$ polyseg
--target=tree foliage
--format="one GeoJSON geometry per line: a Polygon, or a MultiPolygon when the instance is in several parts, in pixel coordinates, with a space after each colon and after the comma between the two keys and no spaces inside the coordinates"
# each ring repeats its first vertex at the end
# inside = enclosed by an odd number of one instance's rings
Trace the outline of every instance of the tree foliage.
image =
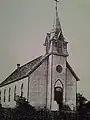
{"type": "MultiPolygon", "coordinates": [[[[69,106],[65,105],[62,106],[62,112],[52,112],[49,110],[45,108],[41,108],[43,109],[39,108],[37,109],[29,104],[27,100],[23,97],[19,97],[19,95],[16,100],[16,104],[15,108],[2,108],[4,107],[0,106],[0,120],[56,120],[60,119],[65,120],[70,120],[66,118],[68,117],[66,116],[72,116],[70,115],[72,114],[68,115],[70,112],[69,113],[70,109],[69,106]],[[68,111],[64,113],[63,110],[64,111],[66,111],[68,111]],[[65,116],[67,117],[62,117],[65,116]]],[[[79,107],[83,105],[81,104],[84,104],[86,100],[86,99],[83,95],[79,94],[77,96],[77,100],[79,107]]]]}
{"type": "Polygon", "coordinates": [[[85,104],[87,100],[82,94],[78,93],[77,92],[76,99],[77,109],[79,112],[80,108],[81,110],[82,108],[85,104]]]}
{"type": "Polygon", "coordinates": [[[28,102],[24,97],[20,97],[18,96],[16,100],[16,104],[15,108],[4,108],[0,107],[0,120],[52,120],[52,116],[50,112],[50,111],[45,108],[41,109],[35,109],[35,107],[31,106],[28,102]]]}
{"type": "Polygon", "coordinates": [[[62,106],[62,110],[65,111],[71,111],[70,107],[68,106],[70,105],[65,104],[62,106]]]}

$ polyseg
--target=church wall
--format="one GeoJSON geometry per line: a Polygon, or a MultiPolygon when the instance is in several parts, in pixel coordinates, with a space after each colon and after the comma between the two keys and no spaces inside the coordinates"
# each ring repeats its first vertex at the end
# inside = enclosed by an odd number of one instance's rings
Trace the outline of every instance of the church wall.
{"type": "Polygon", "coordinates": [[[55,83],[59,78],[63,84],[64,88],[63,89],[63,102],[65,102],[65,79],[66,65],[66,58],[62,56],[59,56],[53,55],[53,79],[52,80],[53,84],[51,85],[53,85],[52,90],[52,110],[55,109],[55,105],[54,107],[55,104],[53,103],[57,103],[54,101],[54,87],[55,83]],[[61,65],[63,69],[61,73],[59,73],[56,71],[56,67],[57,65],[61,65]]]}
{"type": "Polygon", "coordinates": [[[49,70],[50,70],[52,66],[52,71],[50,71],[49,73],[49,77],[48,80],[50,81],[48,87],[49,85],[48,89],[49,87],[48,92],[49,94],[48,95],[49,101],[47,102],[51,103],[49,102],[50,100],[49,96],[51,95],[52,94],[51,99],[52,99],[51,102],[52,100],[51,105],[51,110],[58,110],[58,106],[55,100],[54,99],[54,87],[55,83],[59,78],[63,84],[64,88],[63,89],[63,102],[65,102],[65,79],[66,65],[66,57],[61,56],[53,55],[53,59],[50,55],[49,60],[49,70]],[[56,71],[56,67],[57,65],[61,65],[63,69],[61,73],[59,73],[56,71]],[[51,72],[52,72],[52,88],[50,87],[51,85],[51,72]],[[50,89],[52,89],[52,93],[51,94],[50,93],[49,91],[51,91],[50,89]]]}
{"type": "Polygon", "coordinates": [[[23,82],[23,97],[27,98],[27,92],[28,88],[27,90],[28,86],[28,78],[24,78],[24,79],[14,82],[10,84],[4,86],[0,88],[1,94],[1,103],[3,107],[13,107],[17,104],[16,103],[14,100],[14,89],[16,85],[16,95],[19,95],[20,97],[21,93],[21,86],[23,82]],[[10,101],[8,100],[9,98],[9,87],[11,89],[10,96],[10,101]],[[4,101],[4,91],[6,88],[5,102],[4,101]]]}
{"type": "Polygon", "coordinates": [[[47,106],[46,105],[46,88],[47,74],[47,66],[46,68],[47,64],[47,60],[46,60],[29,76],[29,100],[30,104],[36,107],[36,108],[41,107],[47,106]]]}
{"type": "Polygon", "coordinates": [[[66,85],[66,92],[67,90],[66,95],[66,103],[71,107],[69,108],[74,109],[76,105],[76,80],[68,68],[67,69],[67,78],[66,83],[67,87],[66,85]]]}

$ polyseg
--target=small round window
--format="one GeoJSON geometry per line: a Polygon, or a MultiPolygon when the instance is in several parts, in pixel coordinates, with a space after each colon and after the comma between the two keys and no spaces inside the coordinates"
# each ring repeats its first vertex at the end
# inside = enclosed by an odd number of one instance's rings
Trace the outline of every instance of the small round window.
{"type": "Polygon", "coordinates": [[[61,65],[57,65],[56,67],[56,71],[60,73],[62,72],[62,66],[61,65]]]}

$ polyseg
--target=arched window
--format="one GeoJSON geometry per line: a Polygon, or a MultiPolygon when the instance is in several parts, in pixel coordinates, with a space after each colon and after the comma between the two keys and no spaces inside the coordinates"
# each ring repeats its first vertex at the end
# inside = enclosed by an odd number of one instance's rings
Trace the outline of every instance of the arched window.
{"type": "Polygon", "coordinates": [[[61,87],[63,89],[64,86],[63,85],[62,81],[59,79],[55,82],[54,87],[61,87]]]}
{"type": "Polygon", "coordinates": [[[61,80],[59,79],[55,82],[54,87],[54,99],[58,104],[62,103],[63,97],[63,84],[61,80]]]}
{"type": "Polygon", "coordinates": [[[21,89],[21,97],[23,97],[23,84],[22,82],[21,89]]]}
{"type": "Polygon", "coordinates": [[[11,92],[11,88],[9,88],[9,93],[8,100],[10,103],[11,92]]]}
{"type": "Polygon", "coordinates": [[[0,104],[1,102],[1,90],[0,92],[0,104]]]}
{"type": "Polygon", "coordinates": [[[15,85],[14,92],[14,102],[16,99],[16,87],[15,85]]]}
{"type": "Polygon", "coordinates": [[[6,100],[6,89],[4,89],[4,103],[6,100]]]}

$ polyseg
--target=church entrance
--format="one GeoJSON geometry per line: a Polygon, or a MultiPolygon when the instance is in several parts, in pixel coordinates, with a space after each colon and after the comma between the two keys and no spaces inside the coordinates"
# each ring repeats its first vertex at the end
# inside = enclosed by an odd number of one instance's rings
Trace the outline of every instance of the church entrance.
{"type": "Polygon", "coordinates": [[[58,104],[62,102],[63,100],[63,89],[60,87],[55,87],[54,90],[55,88],[54,92],[55,100],[58,104]]]}
{"type": "Polygon", "coordinates": [[[55,83],[54,90],[54,99],[57,103],[59,106],[59,111],[62,107],[63,99],[63,86],[62,82],[58,79],[55,83]]]}

